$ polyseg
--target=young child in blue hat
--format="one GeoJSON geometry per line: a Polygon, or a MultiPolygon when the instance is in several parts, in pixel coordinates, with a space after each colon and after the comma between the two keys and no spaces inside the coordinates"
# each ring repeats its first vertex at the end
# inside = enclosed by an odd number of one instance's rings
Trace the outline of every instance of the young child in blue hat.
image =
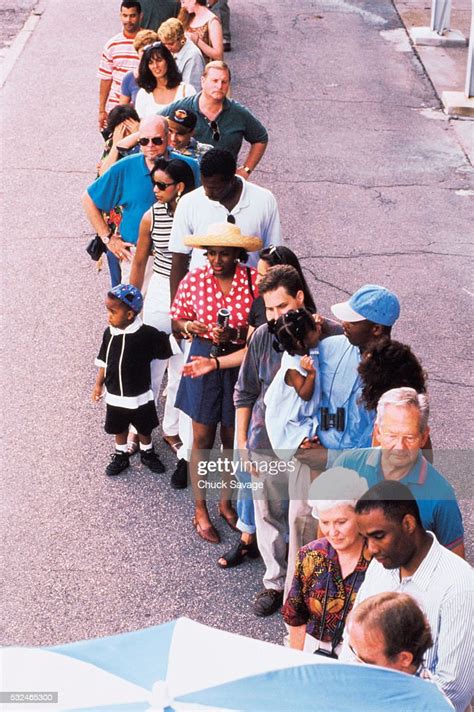
{"type": "Polygon", "coordinates": [[[165,467],[153,449],[150,433],[159,424],[151,384],[150,364],[153,359],[169,359],[173,354],[168,334],[143,324],[139,316],[143,306],[143,294],[135,287],[128,284],[121,284],[109,291],[105,301],[108,314],[109,327],[105,330],[98,356],[95,362],[99,369],[92,395],[93,401],[99,401],[105,388],[106,416],[105,432],[115,435],[115,450],[105,474],[114,477],[130,466],[130,456],[127,450],[127,438],[130,424],[136,428],[140,445],[141,462],[155,473],[164,473],[165,467]]]}

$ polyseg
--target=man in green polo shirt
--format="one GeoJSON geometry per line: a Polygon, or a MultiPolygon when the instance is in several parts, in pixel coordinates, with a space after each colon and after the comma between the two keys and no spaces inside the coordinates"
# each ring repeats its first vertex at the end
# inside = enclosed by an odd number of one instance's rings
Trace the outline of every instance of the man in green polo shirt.
{"type": "Polygon", "coordinates": [[[201,80],[202,91],[196,95],[176,101],[162,109],[161,113],[169,117],[179,108],[194,112],[198,116],[194,135],[198,142],[209,144],[216,148],[230,151],[237,160],[244,139],[251,145],[244,163],[237,170],[237,174],[246,179],[259,163],[266,149],[268,141],[268,134],[265,128],[250,110],[235,100],[227,98],[231,77],[230,69],[226,63],[221,61],[212,61],[206,65],[201,80]]]}

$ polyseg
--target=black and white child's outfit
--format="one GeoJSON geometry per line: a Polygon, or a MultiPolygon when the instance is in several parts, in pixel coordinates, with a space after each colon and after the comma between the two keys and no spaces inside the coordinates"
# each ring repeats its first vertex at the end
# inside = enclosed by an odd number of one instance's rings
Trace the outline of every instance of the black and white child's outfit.
{"type": "MultiPolygon", "coordinates": [[[[155,359],[169,359],[173,354],[169,335],[150,326],[145,325],[138,316],[125,330],[110,326],[104,332],[101,346],[95,364],[105,369],[105,390],[106,414],[105,431],[110,434],[118,434],[128,431],[130,425],[134,426],[139,434],[149,436],[158,424],[158,420],[151,383],[150,363],[155,359]]],[[[110,471],[106,474],[116,474],[110,471]]]]}

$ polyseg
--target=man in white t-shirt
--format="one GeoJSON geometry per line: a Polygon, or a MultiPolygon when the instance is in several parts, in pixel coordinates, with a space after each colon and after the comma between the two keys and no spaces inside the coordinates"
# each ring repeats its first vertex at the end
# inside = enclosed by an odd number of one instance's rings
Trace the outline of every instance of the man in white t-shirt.
{"type": "MultiPolygon", "coordinates": [[[[203,157],[200,165],[202,186],[181,198],[176,209],[169,247],[173,255],[172,269],[170,279],[172,300],[179,283],[189,269],[205,264],[204,251],[187,247],[184,243],[185,237],[191,235],[205,235],[210,224],[228,222],[239,226],[243,234],[262,238],[264,248],[272,244],[276,246],[281,243],[279,214],[276,199],[270,191],[240,178],[236,174],[236,162],[230,151],[211,149],[203,157]]],[[[258,253],[250,253],[248,262],[249,266],[256,266],[258,259],[258,253]]]]}

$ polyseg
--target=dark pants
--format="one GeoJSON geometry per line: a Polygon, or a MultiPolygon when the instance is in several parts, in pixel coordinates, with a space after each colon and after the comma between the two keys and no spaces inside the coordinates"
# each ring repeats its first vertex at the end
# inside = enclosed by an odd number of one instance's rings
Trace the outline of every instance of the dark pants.
{"type": "Polygon", "coordinates": [[[113,288],[121,283],[121,270],[120,261],[109,249],[106,254],[109,268],[111,283],[111,287],[113,288]]]}

